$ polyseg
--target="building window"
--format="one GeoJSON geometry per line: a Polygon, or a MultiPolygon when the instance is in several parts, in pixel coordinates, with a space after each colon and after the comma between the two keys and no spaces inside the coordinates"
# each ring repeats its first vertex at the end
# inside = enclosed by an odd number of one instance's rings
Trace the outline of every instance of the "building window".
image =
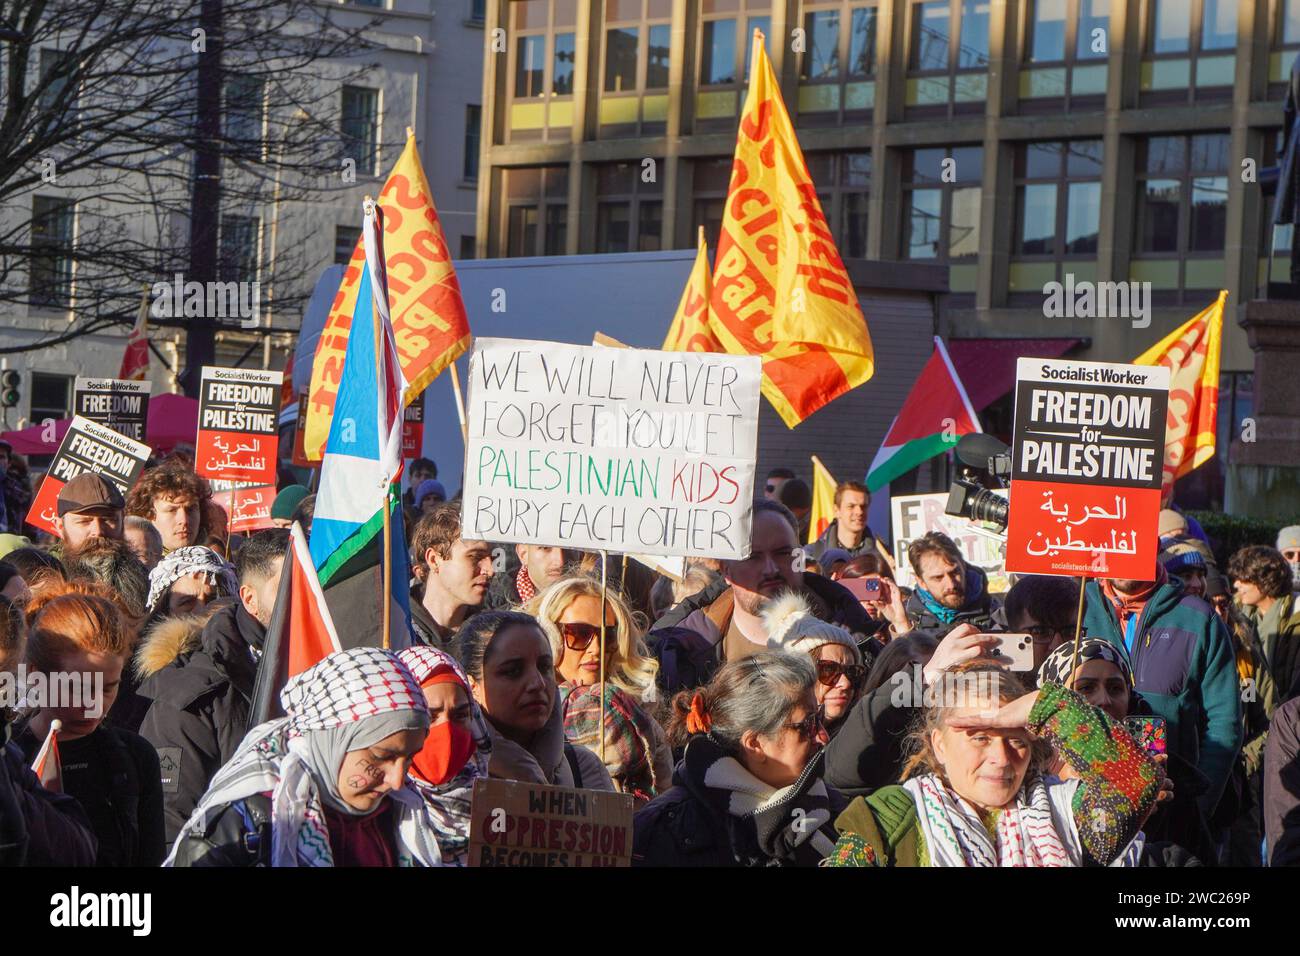
{"type": "Polygon", "coordinates": [[[596,166],[596,253],[611,253],[658,251],[663,247],[662,228],[662,189],[657,181],[645,182],[646,170],[639,162],[601,164],[596,166]]]}
{"type": "Polygon", "coordinates": [[[696,116],[700,120],[734,121],[739,109],[739,86],[747,81],[752,53],[752,38],[755,27],[763,31],[768,50],[772,48],[773,39],[770,35],[770,0],[700,0],[701,19],[699,39],[699,86],[708,88],[697,91],[696,116]]]}
{"type": "Polygon", "coordinates": [[[486,11],[486,0],[470,0],[470,7],[469,20],[476,24],[480,24],[485,21],[486,11]]]}
{"type": "Polygon", "coordinates": [[[41,48],[39,60],[40,81],[47,84],[38,98],[38,110],[43,113],[59,110],[65,111],[70,114],[75,112],[75,98],[60,108],[60,100],[68,86],[70,79],[69,73],[75,66],[63,51],[51,48],[41,48]]]}
{"type": "Polygon", "coordinates": [[[55,308],[67,308],[72,298],[74,248],[75,202],[59,197],[37,195],[33,197],[31,228],[31,253],[29,279],[29,301],[34,305],[55,308]]]}
{"type": "Polygon", "coordinates": [[[652,129],[642,129],[646,132],[661,131],[666,122],[668,102],[667,96],[672,6],[671,0],[610,0],[606,3],[603,59],[604,65],[600,117],[601,127],[618,127],[614,135],[636,133],[636,124],[658,124],[652,129]]]}
{"type": "Polygon", "coordinates": [[[509,6],[513,37],[511,74],[514,79],[507,126],[512,140],[549,138],[548,130],[555,129],[557,138],[568,141],[573,115],[573,85],[576,60],[576,22],[577,0],[514,0],[509,6]]]}
{"type": "Polygon", "coordinates": [[[224,121],[226,139],[241,147],[257,149],[260,153],[260,145],[264,136],[264,83],[260,77],[235,74],[228,79],[225,86],[225,96],[226,100],[224,121]]]}
{"type": "Polygon", "coordinates": [[[1144,49],[1146,54],[1141,65],[1139,89],[1144,93],[1154,93],[1161,100],[1194,102],[1198,90],[1212,89],[1211,98],[1229,97],[1235,78],[1236,21],[1238,0],[1147,0],[1146,8],[1144,49]]]}
{"type": "Polygon", "coordinates": [[[459,242],[459,260],[471,260],[475,258],[476,254],[476,237],[472,234],[467,235],[461,234],[459,242]]]}
{"type": "Polygon", "coordinates": [[[692,161],[693,185],[692,236],[696,235],[700,227],[704,228],[709,246],[716,246],[720,233],[733,163],[732,157],[720,157],[692,161]]]}
{"type": "Polygon", "coordinates": [[[1089,98],[1083,105],[1094,109],[1105,92],[1108,68],[1106,61],[1110,51],[1109,29],[1109,0],[1028,0],[1026,23],[1027,29],[1019,78],[1019,95],[1022,100],[1044,100],[1043,110],[1058,109],[1063,99],[1068,110],[1072,101],[1084,97],[1089,98]]]}
{"type": "Polygon", "coordinates": [[[342,90],[342,117],[341,130],[345,157],[354,160],[357,174],[369,176],[377,175],[379,116],[379,90],[345,85],[342,90]]]}
{"type": "Polygon", "coordinates": [[[468,182],[476,182],[478,177],[480,145],[481,105],[466,105],[464,156],[463,161],[463,179],[468,182]]]}
{"type": "Polygon", "coordinates": [[[1185,136],[1149,137],[1138,143],[1138,199],[1135,220],[1135,258],[1131,266],[1131,279],[1152,282],[1155,289],[1218,289],[1223,284],[1226,231],[1230,135],[1226,133],[1185,136]]]}
{"type": "Polygon", "coordinates": [[[503,171],[505,183],[505,257],[565,255],[567,234],[568,166],[511,168],[503,171]]]}
{"type": "Polygon", "coordinates": [[[866,256],[868,203],[872,168],[870,151],[855,151],[834,153],[810,153],[805,156],[809,171],[817,190],[823,213],[830,224],[841,257],[861,258],[866,256]]]}
{"type": "Polygon", "coordinates": [[[954,293],[974,291],[974,261],[978,254],[982,169],[982,146],[963,147],[915,149],[905,153],[903,173],[904,204],[903,227],[903,256],[909,260],[969,261],[968,269],[950,269],[950,287],[954,293]]]}
{"type": "Polygon", "coordinates": [[[33,371],[31,375],[31,391],[29,409],[29,418],[31,422],[38,423],[48,420],[61,420],[71,417],[74,376],[33,371]]]}
{"type": "Polygon", "coordinates": [[[233,216],[222,216],[219,247],[218,276],[221,282],[253,282],[258,280],[260,257],[260,221],[255,217],[233,216]]]}
{"type": "Polygon", "coordinates": [[[1080,140],[1074,141],[1027,143],[1017,146],[1015,160],[1016,212],[1013,260],[1010,269],[1010,293],[1038,292],[1046,282],[1062,280],[1065,271],[1090,280],[1095,276],[1101,201],[1101,181],[1104,151],[1102,140],[1080,140]],[[1076,259],[1067,267],[1061,263],[1076,259]]]}
{"type": "Polygon", "coordinates": [[[337,225],[335,231],[336,237],[333,263],[345,265],[350,262],[362,231],[360,227],[345,225],[337,225]]]}
{"type": "Polygon", "coordinates": [[[806,48],[800,59],[800,81],[798,111],[801,123],[817,115],[831,122],[838,120],[842,112],[871,110],[874,100],[874,80],[876,64],[876,31],[878,10],[874,3],[867,5],[840,0],[830,3],[820,0],[805,6],[804,25],[806,48]]]}
{"type": "Polygon", "coordinates": [[[987,94],[987,72],[989,60],[990,0],[912,0],[908,22],[908,71],[904,105],[911,107],[949,107],[955,104],[961,111],[980,111],[987,94]]]}
{"type": "Polygon", "coordinates": [[[1300,50],[1300,0],[1273,0],[1272,8],[1271,47],[1269,66],[1270,99],[1281,99],[1289,79],[1291,66],[1300,50]]]}

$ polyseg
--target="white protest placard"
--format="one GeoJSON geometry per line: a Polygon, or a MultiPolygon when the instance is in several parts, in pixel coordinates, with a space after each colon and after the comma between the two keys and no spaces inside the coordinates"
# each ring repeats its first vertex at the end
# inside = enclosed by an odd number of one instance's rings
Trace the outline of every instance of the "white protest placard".
{"type": "Polygon", "coordinates": [[[896,496],[890,498],[897,583],[905,587],[917,587],[908,556],[908,547],[915,540],[930,532],[942,532],[954,541],[968,563],[984,570],[988,578],[988,591],[1001,594],[1009,589],[1010,583],[1005,567],[1005,536],[979,522],[964,517],[945,514],[944,509],[949,497],[947,492],[896,496]]]}
{"type": "Polygon", "coordinates": [[[468,428],[462,517],[464,538],[648,554],[743,558],[749,553],[761,370],[759,357],[606,348],[524,340],[478,339],[471,357],[467,403],[468,428]]]}

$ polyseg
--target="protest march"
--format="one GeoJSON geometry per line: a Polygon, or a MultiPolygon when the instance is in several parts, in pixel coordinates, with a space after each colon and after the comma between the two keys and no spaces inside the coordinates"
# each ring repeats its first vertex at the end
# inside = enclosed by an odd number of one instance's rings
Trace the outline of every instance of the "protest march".
{"type": "MultiPolygon", "coordinates": [[[[703,236],[675,314],[663,314],[661,347],[475,332],[477,308],[461,291],[414,134],[355,214],[356,240],[325,297],[320,334],[298,341],[289,369],[203,365],[184,429],[167,437],[147,354],[130,344],[118,378],[76,377],[71,416],[1,436],[0,631],[0,866],[81,868],[378,867],[382,868],[1045,867],[1097,869],[1110,894],[1130,889],[1112,869],[1300,866],[1300,524],[1280,514],[1262,539],[1228,535],[1175,493],[1224,439],[1215,422],[1225,293],[1150,350],[1123,363],[1023,354],[1007,365],[1010,419],[988,428],[943,335],[930,338],[878,448],[847,429],[810,458],[773,452],[759,418],[772,412],[791,434],[895,366],[837,246],[759,33],[755,35],[719,232],[703,236]],[[20,443],[45,426],[48,451],[38,469],[20,443]],[[464,445],[432,445],[434,422],[455,422],[464,445]]],[[[97,920],[87,884],[53,905],[65,920],[97,920]]]]}

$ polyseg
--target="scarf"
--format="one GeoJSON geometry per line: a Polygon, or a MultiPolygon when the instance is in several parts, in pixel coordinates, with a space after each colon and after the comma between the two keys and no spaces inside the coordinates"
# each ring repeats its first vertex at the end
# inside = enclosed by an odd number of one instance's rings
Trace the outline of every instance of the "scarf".
{"type": "MultiPolygon", "coordinates": [[[[656,779],[654,764],[655,730],[652,719],[627,692],[607,683],[604,690],[605,709],[604,716],[605,766],[621,791],[647,802],[667,788],[667,781],[656,779]]],[[[567,683],[560,685],[564,731],[567,740],[600,754],[601,699],[600,685],[575,686],[567,683]]]]}
{"type": "MultiPolygon", "coordinates": [[[[339,769],[347,750],[363,749],[402,729],[427,729],[428,716],[418,684],[394,655],[376,648],[363,647],[335,653],[288,681],[279,698],[288,716],[253,727],[227,764],[219,770],[182,831],[163,866],[174,866],[177,849],[185,837],[205,832],[213,819],[230,805],[254,795],[270,793],[272,811],[271,866],[333,866],[325,805],[354,817],[366,815],[343,802],[336,787],[339,769]]],[[[407,786],[384,795],[392,799],[399,865],[442,865],[437,843],[420,796],[407,786]]]]}
{"type": "Polygon", "coordinates": [[[1162,565],[1156,564],[1156,579],[1135,594],[1127,595],[1117,591],[1111,579],[1100,579],[1100,589],[1109,603],[1117,618],[1121,635],[1125,633],[1127,619],[1131,616],[1140,615],[1157,588],[1168,581],[1167,573],[1162,565]]]}
{"type": "Polygon", "coordinates": [[[239,585],[233,566],[206,546],[190,546],[174,550],[161,559],[150,574],[150,587],[147,603],[148,612],[152,612],[162,597],[178,579],[193,573],[200,573],[206,576],[208,583],[219,587],[223,595],[230,596],[238,593],[239,585]]]}
{"type": "Polygon", "coordinates": [[[1082,848],[1072,818],[1071,799],[1078,784],[1077,779],[1062,783],[1049,789],[1040,775],[1026,781],[1012,805],[998,811],[996,822],[996,846],[974,806],[949,790],[935,774],[928,774],[905,781],[903,786],[913,797],[932,866],[965,867],[1068,867],[1082,865],[1082,848]],[[1064,806],[1056,806],[1063,796],[1064,806]]]}
{"type": "Polygon", "coordinates": [[[481,709],[469,691],[469,681],[460,663],[444,651],[428,646],[415,646],[401,651],[398,656],[421,685],[439,673],[449,670],[456,675],[469,696],[471,710],[470,729],[476,748],[470,759],[450,781],[440,785],[431,784],[413,775],[408,775],[408,781],[423,799],[445,866],[468,866],[468,857],[472,794],[475,779],[487,778],[492,745],[491,735],[481,709]]]}
{"type": "Polygon", "coordinates": [[[715,740],[707,734],[696,734],[688,742],[679,771],[688,779],[686,787],[732,821],[731,843],[733,852],[740,862],[752,865],[817,865],[834,850],[834,842],[821,830],[831,819],[828,789],[822,777],[825,751],[820,749],[793,784],[783,788],[774,788],[755,777],[735,758],[726,754],[715,740]],[[752,829],[762,860],[745,860],[740,855],[743,848],[736,845],[735,827],[752,829]]]}
{"type": "Polygon", "coordinates": [[[966,569],[965,580],[966,591],[963,607],[958,609],[951,609],[944,605],[926,589],[918,587],[916,592],[926,610],[938,619],[942,625],[952,624],[962,610],[971,606],[984,593],[983,577],[970,568],[966,569]]]}
{"type": "Polygon", "coordinates": [[[526,568],[521,566],[516,576],[516,587],[520,597],[520,602],[524,603],[532,599],[537,593],[536,588],[529,575],[526,568]]]}

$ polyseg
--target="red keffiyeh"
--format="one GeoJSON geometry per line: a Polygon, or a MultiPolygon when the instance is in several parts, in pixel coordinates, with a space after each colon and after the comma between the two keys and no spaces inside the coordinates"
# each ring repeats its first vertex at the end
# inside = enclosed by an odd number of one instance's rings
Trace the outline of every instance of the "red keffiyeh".
{"type": "Polygon", "coordinates": [[[521,566],[516,577],[516,587],[519,594],[521,603],[531,600],[536,595],[536,588],[529,575],[526,568],[521,566]]]}

